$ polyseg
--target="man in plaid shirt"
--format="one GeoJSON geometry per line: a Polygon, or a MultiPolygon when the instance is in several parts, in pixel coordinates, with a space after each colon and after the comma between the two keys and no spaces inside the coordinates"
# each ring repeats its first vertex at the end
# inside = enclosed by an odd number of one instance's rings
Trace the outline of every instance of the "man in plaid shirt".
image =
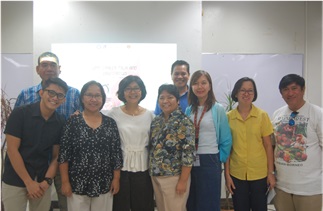
{"type": "MultiPolygon", "coordinates": [[[[58,57],[54,53],[48,52],[43,52],[38,58],[38,64],[36,67],[37,74],[41,77],[42,81],[40,84],[22,90],[18,96],[14,107],[16,107],[40,101],[40,97],[39,92],[42,88],[41,84],[49,78],[58,77],[61,72],[58,57]]],[[[79,99],[80,94],[78,89],[69,86],[66,95],[66,101],[55,110],[60,114],[64,115],[65,119],[67,119],[76,111],[81,109],[79,99]]],[[[67,206],[66,197],[61,194],[61,178],[58,170],[56,176],[54,180],[55,187],[57,191],[59,207],[61,211],[67,211],[67,206]]]]}

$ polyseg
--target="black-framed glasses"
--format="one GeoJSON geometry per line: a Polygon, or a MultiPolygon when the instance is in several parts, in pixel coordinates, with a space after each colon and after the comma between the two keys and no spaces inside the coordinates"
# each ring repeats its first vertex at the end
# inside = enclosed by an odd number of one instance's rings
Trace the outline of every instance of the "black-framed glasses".
{"type": "Polygon", "coordinates": [[[60,100],[61,100],[65,98],[66,97],[65,94],[55,92],[54,90],[45,89],[44,91],[47,91],[49,96],[52,97],[58,96],[56,97],[60,100]]]}
{"type": "Polygon", "coordinates": [[[293,111],[290,115],[289,124],[290,126],[294,126],[295,124],[295,120],[294,120],[296,116],[297,116],[299,112],[293,111]]]}
{"type": "Polygon", "coordinates": [[[102,99],[102,95],[98,94],[95,95],[87,93],[85,94],[84,95],[84,96],[90,99],[94,99],[93,98],[97,100],[102,99]]]}

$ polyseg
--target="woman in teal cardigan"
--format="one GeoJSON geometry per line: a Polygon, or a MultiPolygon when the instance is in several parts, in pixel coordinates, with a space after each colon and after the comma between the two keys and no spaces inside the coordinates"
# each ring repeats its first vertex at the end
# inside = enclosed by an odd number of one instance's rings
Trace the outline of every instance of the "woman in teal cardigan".
{"type": "Polygon", "coordinates": [[[189,106],[186,110],[186,113],[194,123],[195,128],[197,155],[191,173],[191,183],[190,192],[187,204],[187,211],[220,211],[221,183],[222,163],[226,162],[231,150],[232,142],[232,137],[225,110],[222,105],[216,102],[212,86],[212,80],[210,76],[206,71],[198,70],[191,76],[189,95],[189,106]]]}

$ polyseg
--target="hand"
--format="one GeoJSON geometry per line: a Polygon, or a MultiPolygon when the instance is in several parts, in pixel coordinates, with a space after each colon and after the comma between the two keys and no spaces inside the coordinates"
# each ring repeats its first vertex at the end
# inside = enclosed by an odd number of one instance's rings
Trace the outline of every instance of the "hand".
{"type": "Polygon", "coordinates": [[[32,181],[27,184],[26,183],[27,193],[28,191],[27,197],[31,199],[37,199],[42,197],[45,191],[41,188],[40,183],[37,182],[32,180],[32,181]]]}
{"type": "Polygon", "coordinates": [[[48,183],[44,180],[44,182],[43,180],[40,184],[39,182],[40,186],[40,187],[45,193],[47,191],[49,187],[50,187],[48,183]]]}
{"type": "Polygon", "coordinates": [[[226,175],[225,178],[226,182],[226,186],[228,193],[229,191],[231,195],[235,194],[233,192],[234,189],[236,189],[233,181],[230,175],[226,175]]]}
{"type": "Polygon", "coordinates": [[[118,193],[119,192],[120,184],[120,180],[115,178],[112,180],[110,191],[112,195],[114,195],[118,193]]]}
{"type": "Polygon", "coordinates": [[[176,193],[180,195],[184,194],[186,191],[187,186],[187,182],[180,180],[179,180],[176,186],[176,193]]]}
{"type": "Polygon", "coordinates": [[[71,184],[69,182],[65,182],[63,183],[62,184],[61,191],[63,195],[67,196],[65,197],[69,197],[72,195],[72,191],[71,184]]]}
{"type": "Polygon", "coordinates": [[[276,183],[275,175],[273,174],[268,174],[267,179],[267,183],[270,187],[270,190],[274,188],[276,183]]]}

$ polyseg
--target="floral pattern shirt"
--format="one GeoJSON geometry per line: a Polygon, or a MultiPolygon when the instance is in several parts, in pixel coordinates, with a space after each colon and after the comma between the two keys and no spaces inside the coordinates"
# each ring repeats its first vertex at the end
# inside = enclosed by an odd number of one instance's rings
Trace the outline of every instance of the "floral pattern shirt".
{"type": "Polygon", "coordinates": [[[151,124],[150,144],[149,163],[149,172],[151,176],[168,176],[181,175],[182,166],[192,167],[195,157],[195,130],[194,126],[192,122],[179,108],[170,114],[169,120],[165,121],[162,113],[154,118],[151,124]]]}
{"type": "Polygon", "coordinates": [[[68,169],[69,177],[73,193],[81,195],[86,195],[90,197],[96,197],[100,195],[109,192],[113,176],[113,171],[117,169],[121,169],[123,162],[118,129],[116,123],[112,118],[102,115],[102,123],[98,128],[94,129],[88,126],[83,118],[82,114],[80,114],[71,117],[67,122],[63,130],[63,133],[60,142],[60,149],[58,161],[60,163],[68,162],[68,169]]]}

